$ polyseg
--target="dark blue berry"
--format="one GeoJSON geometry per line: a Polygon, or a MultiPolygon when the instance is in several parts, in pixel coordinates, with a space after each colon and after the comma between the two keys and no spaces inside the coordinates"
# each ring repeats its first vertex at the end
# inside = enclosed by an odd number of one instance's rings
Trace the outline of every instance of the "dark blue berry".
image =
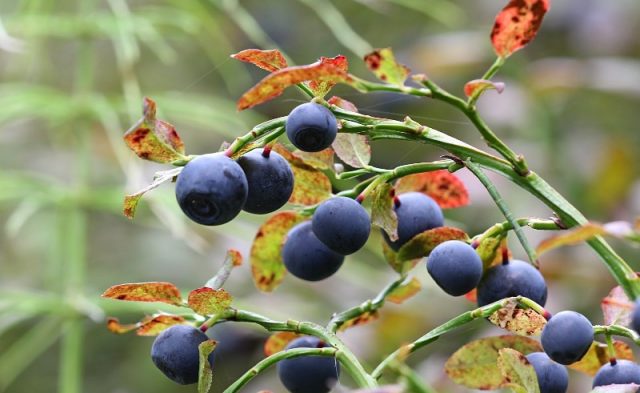
{"type": "Polygon", "coordinates": [[[527,262],[516,260],[512,260],[488,269],[477,288],[477,300],[480,307],[507,297],[522,296],[529,298],[540,305],[545,306],[547,295],[547,287],[544,279],[540,272],[527,262]]]}
{"type": "Polygon", "coordinates": [[[586,317],[579,313],[572,311],[563,311],[556,314],[548,321],[543,330],[541,337],[541,342],[544,350],[551,359],[561,364],[568,365],[580,360],[586,353],[592,344],[594,339],[593,327],[591,323],[586,317]]]}
{"type": "Polygon", "coordinates": [[[294,180],[293,173],[288,162],[279,154],[270,150],[256,149],[240,157],[237,161],[242,168],[246,176],[248,184],[248,196],[243,208],[245,211],[256,214],[264,214],[272,212],[283,206],[288,200],[292,193],[294,180]]]}
{"type": "Polygon", "coordinates": [[[309,281],[318,281],[326,278],[332,275],[339,269],[343,262],[344,256],[333,251],[321,242],[312,231],[312,225],[311,221],[306,221],[295,226],[288,233],[282,251],[283,261],[287,270],[296,277],[309,281]]]}
{"type": "MultiPolygon", "coordinates": [[[[277,369],[279,377],[283,385],[292,393],[327,393],[334,387],[338,380],[340,372],[339,362],[334,358],[318,356],[306,356],[286,359],[278,363],[277,369]]],[[[305,336],[294,340],[287,345],[286,349],[301,348],[322,348],[328,346],[316,337],[305,336]]]]}
{"type": "Polygon", "coordinates": [[[444,222],[442,211],[436,202],[431,198],[423,193],[415,192],[402,193],[397,197],[394,209],[398,220],[398,239],[392,242],[384,231],[383,233],[384,239],[391,248],[396,251],[403,245],[416,235],[430,229],[443,226],[444,222]]]}
{"type": "Polygon", "coordinates": [[[483,266],[482,261],[474,249],[466,243],[456,240],[450,240],[440,244],[433,249],[428,258],[427,265],[427,270],[436,283],[447,293],[453,296],[460,296],[470,291],[477,286],[482,276],[483,266]]]}
{"type": "Polygon", "coordinates": [[[551,360],[544,352],[534,352],[526,356],[527,359],[534,368],[537,377],[540,393],[565,393],[568,386],[568,371],[564,366],[551,360]]]}
{"type": "Polygon", "coordinates": [[[316,210],[313,216],[312,223],[312,228],[315,235],[328,247],[332,250],[340,254],[345,255],[351,254],[363,247],[367,240],[370,232],[370,219],[365,209],[356,201],[350,198],[344,197],[333,197],[321,203],[316,210]]]}
{"type": "Polygon", "coordinates": [[[233,160],[222,153],[216,153],[196,157],[187,164],[179,175],[176,184],[175,191],[177,200],[184,213],[195,222],[205,225],[219,225],[229,222],[238,215],[246,201],[248,193],[248,186],[246,177],[241,167],[233,160]]]}
{"type": "Polygon", "coordinates": [[[316,103],[309,102],[298,106],[291,111],[287,118],[286,125],[286,132],[289,139],[294,146],[301,150],[309,152],[315,152],[323,150],[329,147],[333,142],[337,134],[337,122],[335,117],[332,112],[325,107],[316,103]]]}
{"type": "Polygon", "coordinates": [[[595,375],[593,382],[593,387],[617,384],[636,384],[640,385],[640,366],[632,361],[626,360],[616,360],[614,364],[608,363],[602,366],[595,375]]]}
{"type": "MultiPolygon", "coordinates": [[[[198,382],[199,364],[199,354],[198,345],[208,339],[206,335],[198,329],[192,326],[184,325],[174,325],[163,331],[156,338],[152,346],[151,355],[153,363],[170,379],[182,385],[192,384],[198,382]]],[[[213,364],[214,355],[211,353],[208,359],[211,365],[213,364]]]]}

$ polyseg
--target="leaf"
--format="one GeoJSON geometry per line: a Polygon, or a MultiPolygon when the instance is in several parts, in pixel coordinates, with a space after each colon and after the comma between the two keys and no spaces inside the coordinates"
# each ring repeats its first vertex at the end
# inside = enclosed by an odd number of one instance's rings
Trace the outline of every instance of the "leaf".
{"type": "Polygon", "coordinates": [[[535,36],[541,25],[543,18],[549,7],[549,0],[510,0],[508,4],[497,14],[491,34],[491,38],[492,44],[497,55],[504,58],[509,56],[529,43],[535,36]]]}
{"type": "Polygon", "coordinates": [[[526,309],[518,308],[516,301],[510,301],[506,306],[496,311],[489,318],[490,322],[499,327],[521,336],[540,336],[547,321],[543,316],[531,309],[526,309]]]}
{"type": "Polygon", "coordinates": [[[527,337],[509,335],[484,338],[468,343],[456,351],[445,363],[445,372],[454,382],[473,389],[492,390],[497,389],[503,385],[504,380],[497,364],[499,350],[505,348],[511,348],[525,355],[542,350],[539,342],[527,337]]]}
{"type": "Polygon", "coordinates": [[[140,336],[156,336],[166,329],[174,325],[181,324],[187,324],[186,320],[182,317],[177,315],[170,315],[160,314],[162,315],[157,315],[151,318],[145,319],[139,323],[139,326],[135,333],[140,336]]]}
{"type": "Polygon", "coordinates": [[[289,202],[293,204],[308,206],[318,204],[331,196],[331,184],[329,178],[323,173],[306,164],[301,158],[295,156],[280,144],[273,145],[273,150],[281,155],[291,164],[291,168],[294,176],[294,187],[289,202]]]}
{"type": "Polygon", "coordinates": [[[188,296],[188,305],[193,311],[201,315],[208,315],[217,314],[229,308],[232,302],[232,297],[228,292],[223,289],[214,289],[207,287],[203,287],[191,291],[188,296]]]}
{"type": "Polygon", "coordinates": [[[398,257],[397,252],[392,249],[383,238],[382,243],[382,251],[385,258],[394,271],[400,274],[404,274],[411,270],[420,260],[421,258],[405,261],[400,261],[398,257]]]}
{"type": "Polygon", "coordinates": [[[371,218],[372,224],[376,225],[386,232],[392,242],[398,240],[397,227],[398,223],[397,216],[394,209],[394,198],[395,192],[392,186],[387,183],[383,183],[374,188],[372,192],[372,203],[371,218]]]}
{"type": "Polygon", "coordinates": [[[179,290],[172,283],[166,282],[144,282],[142,283],[131,283],[116,285],[109,288],[101,295],[102,297],[127,301],[152,302],[161,302],[176,305],[182,305],[182,300],[179,290]]]}
{"type": "Polygon", "coordinates": [[[601,386],[597,387],[589,393],[637,393],[640,388],[640,385],[634,384],[623,384],[619,385],[613,385],[601,386]]]}
{"type": "Polygon", "coordinates": [[[379,318],[379,314],[377,310],[373,311],[369,311],[362,314],[352,319],[348,320],[340,326],[339,331],[343,331],[349,328],[362,325],[367,324],[376,320],[379,318]]]}
{"type": "Polygon", "coordinates": [[[275,71],[264,78],[241,96],[237,103],[237,109],[242,110],[247,109],[270,100],[280,95],[288,87],[306,81],[316,81],[313,85],[319,90],[313,93],[323,93],[320,90],[326,89],[334,83],[346,83],[358,88],[358,84],[344,69],[338,55],[338,57],[332,59],[328,58],[322,58],[317,62],[309,65],[288,67],[275,71]]]}
{"type": "Polygon", "coordinates": [[[421,192],[429,196],[435,200],[441,208],[453,208],[465,206],[469,204],[469,197],[468,192],[465,186],[456,175],[451,173],[446,170],[438,170],[436,171],[414,174],[403,177],[396,182],[395,186],[397,194],[413,191],[421,192]]]}
{"type": "Polygon", "coordinates": [[[624,326],[630,326],[631,314],[634,308],[634,304],[627,296],[624,291],[620,286],[615,286],[601,302],[601,307],[604,318],[604,325],[618,324],[624,326]]]}
{"type": "Polygon", "coordinates": [[[123,135],[124,140],[131,150],[135,152],[140,158],[160,163],[169,163],[188,159],[184,154],[184,145],[174,127],[170,124],[161,120],[156,120],[156,102],[145,96],[143,103],[144,108],[143,111],[144,116],[123,135]]]}
{"type": "Polygon", "coordinates": [[[467,82],[464,87],[464,92],[467,97],[478,96],[484,92],[484,91],[492,89],[497,91],[500,95],[504,90],[505,84],[501,82],[494,82],[490,80],[482,79],[478,79],[467,82]]]}
{"type": "Polygon", "coordinates": [[[298,159],[303,163],[315,169],[324,170],[332,169],[334,162],[334,152],[332,148],[328,148],[318,152],[307,152],[299,150],[295,150],[291,154],[298,159]]]}
{"type": "Polygon", "coordinates": [[[450,240],[456,240],[467,241],[468,237],[466,233],[458,228],[448,227],[439,227],[430,229],[418,234],[402,245],[398,251],[398,259],[401,261],[405,261],[428,256],[435,247],[441,243],[450,240]]]}
{"type": "Polygon", "coordinates": [[[267,71],[272,72],[284,68],[288,65],[286,60],[280,51],[276,49],[271,50],[247,49],[230,56],[233,58],[245,62],[253,64],[258,67],[267,71]]]}
{"type": "Polygon", "coordinates": [[[517,393],[540,393],[537,377],[535,370],[522,353],[510,348],[504,348],[499,350],[497,363],[505,382],[503,385],[507,386],[517,393]]]}
{"type": "Polygon", "coordinates": [[[198,393],[208,393],[210,389],[212,382],[212,370],[211,365],[209,361],[209,356],[213,351],[218,343],[214,340],[211,339],[201,342],[198,347],[199,353],[199,364],[198,389],[198,393]]]}
{"type": "Polygon", "coordinates": [[[590,239],[596,236],[606,234],[605,230],[600,224],[588,223],[583,225],[562,233],[543,240],[537,247],[536,252],[538,255],[561,246],[570,245],[575,245],[590,239]]]}
{"type": "Polygon", "coordinates": [[[407,77],[410,72],[409,68],[397,62],[391,48],[383,48],[381,49],[377,49],[370,53],[364,56],[364,60],[368,68],[375,74],[378,79],[390,84],[403,86],[407,77]]]}
{"type": "MultiPolygon", "coordinates": [[[[591,376],[595,375],[602,365],[608,363],[610,359],[607,345],[599,342],[594,342],[581,360],[572,364],[567,367],[591,376]]],[[[625,343],[621,341],[614,340],[613,343],[617,360],[634,360],[631,348],[625,343]]]]}
{"type": "Polygon", "coordinates": [[[286,272],[286,270],[282,261],[281,248],[286,235],[292,227],[304,220],[304,218],[296,212],[290,211],[284,211],[274,215],[264,222],[258,231],[253,242],[250,253],[250,262],[252,270],[252,277],[257,288],[265,292],[271,292],[280,284],[286,272]]]}
{"type": "Polygon", "coordinates": [[[387,301],[397,304],[401,304],[418,293],[419,293],[422,288],[420,281],[414,277],[412,279],[403,283],[388,294],[386,298],[387,301]]]}
{"type": "Polygon", "coordinates": [[[288,343],[301,336],[300,334],[294,332],[284,331],[273,333],[267,340],[264,345],[264,353],[267,357],[272,355],[285,349],[288,343]]]}
{"type": "MultiPolygon", "coordinates": [[[[308,81],[308,86],[313,92],[315,97],[324,97],[336,83],[335,78],[322,78],[318,79],[314,78],[315,80],[308,81]]],[[[348,62],[346,56],[339,55],[333,58],[321,57],[319,61],[321,65],[322,64],[330,65],[344,72],[344,74],[348,76],[348,62]]]]}
{"type": "Polygon", "coordinates": [[[144,194],[149,191],[168,181],[172,181],[184,168],[180,167],[165,171],[157,172],[151,184],[133,194],[126,195],[124,199],[123,209],[123,213],[127,218],[132,219],[135,215],[137,205],[144,194]]]}

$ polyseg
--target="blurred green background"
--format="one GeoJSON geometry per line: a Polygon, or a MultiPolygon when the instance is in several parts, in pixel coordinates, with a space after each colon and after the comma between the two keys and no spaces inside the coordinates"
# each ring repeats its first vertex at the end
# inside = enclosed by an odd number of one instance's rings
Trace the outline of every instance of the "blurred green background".
{"type": "MultiPolygon", "coordinates": [[[[144,187],[162,166],[138,160],[121,141],[121,134],[140,117],[142,96],[156,99],[161,117],[177,126],[190,154],[209,153],[268,118],[284,115],[306,99],[292,88],[278,100],[238,114],[234,101],[265,73],[228,57],[245,48],[280,48],[296,64],[312,63],[320,56],[348,55],[351,73],[373,79],[360,59],[370,48],[392,46],[399,60],[459,95],[465,82],[479,77],[495,58],[488,37],[496,13],[507,1],[389,0],[163,0],[1,0],[0,11],[0,391],[77,393],[194,392],[196,387],[180,387],[165,379],[148,358],[152,338],[113,335],[105,329],[105,316],[114,315],[124,322],[138,320],[144,313],[138,306],[101,301],[98,294],[115,283],[143,281],[172,281],[185,291],[202,286],[222,263],[226,249],[233,246],[247,256],[254,233],[264,218],[247,214],[222,227],[204,228],[187,221],[175,203],[172,185],[165,185],[145,196],[133,222],[121,216],[122,195],[144,187]]],[[[591,219],[603,222],[640,217],[640,135],[638,111],[640,100],[640,5],[636,0],[555,0],[534,43],[511,58],[496,79],[507,84],[504,94],[488,93],[479,101],[480,113],[501,137],[526,156],[533,167],[591,219]]],[[[395,275],[380,256],[379,235],[373,233],[367,248],[350,257],[337,275],[313,285],[289,276],[274,294],[260,294],[252,283],[248,263],[235,271],[226,287],[237,298],[236,305],[280,319],[293,318],[325,323],[332,314],[373,296],[395,275]]],[[[386,306],[379,321],[343,333],[344,339],[367,365],[374,365],[387,352],[471,307],[468,301],[444,296],[420,265],[415,272],[426,288],[407,304],[386,306]]],[[[598,302],[615,285],[596,255],[584,245],[546,253],[541,268],[549,283],[549,311],[571,308],[587,314],[595,324],[603,322],[598,302]]],[[[353,101],[363,113],[400,119],[409,114],[416,120],[484,148],[474,128],[454,110],[438,102],[390,94],[363,95],[340,85],[332,92],[353,101]]],[[[247,325],[221,326],[213,332],[220,341],[212,391],[217,393],[260,358],[265,333],[247,325]]],[[[438,392],[468,392],[448,381],[441,368],[448,355],[469,339],[500,332],[479,320],[414,355],[409,361],[438,392]]],[[[473,198],[470,206],[445,213],[450,223],[474,234],[503,219],[480,184],[467,173],[459,172],[473,198]]],[[[443,153],[429,146],[397,142],[375,142],[373,164],[382,167],[436,158],[443,153]]],[[[550,216],[548,209],[500,177],[492,177],[517,216],[550,216]]],[[[257,379],[243,391],[284,392],[272,371],[257,379]]],[[[639,250],[618,240],[612,243],[636,270],[640,270],[639,250]]],[[[571,393],[587,392],[591,380],[571,371],[571,393]]],[[[549,235],[527,231],[533,245],[549,235]]],[[[351,383],[346,376],[335,392],[345,392],[351,383]]],[[[512,241],[514,255],[524,258],[520,245],[512,241]]]]}

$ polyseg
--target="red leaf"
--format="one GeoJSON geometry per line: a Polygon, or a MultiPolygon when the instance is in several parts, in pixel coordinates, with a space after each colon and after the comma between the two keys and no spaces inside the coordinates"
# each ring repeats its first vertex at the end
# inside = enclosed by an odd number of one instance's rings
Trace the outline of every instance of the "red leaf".
{"type": "MultiPolygon", "coordinates": [[[[353,79],[344,69],[340,60],[341,56],[332,59],[328,58],[322,58],[317,62],[309,65],[288,67],[276,71],[268,75],[241,96],[237,103],[237,110],[244,110],[265,102],[278,96],[288,87],[306,81],[315,81],[314,86],[320,90],[329,88],[333,84],[340,82],[355,85],[356,83],[353,79]]],[[[317,95],[323,91],[316,91],[317,95]]],[[[343,63],[346,64],[346,58],[343,63]]]]}
{"type": "Polygon", "coordinates": [[[504,83],[500,82],[494,82],[490,80],[482,79],[478,79],[467,82],[464,87],[464,92],[467,97],[476,96],[487,90],[492,89],[496,90],[499,94],[503,92],[505,87],[504,83]]]}
{"type": "Polygon", "coordinates": [[[534,38],[542,22],[543,18],[549,7],[549,0],[510,0],[509,2],[496,17],[494,25],[491,34],[491,39],[494,49],[498,56],[505,58],[526,45],[534,38]]]}
{"type": "Polygon", "coordinates": [[[232,58],[253,64],[262,69],[272,72],[287,67],[287,61],[279,50],[273,50],[247,49],[230,56],[233,57],[232,58]]]}
{"type": "Polygon", "coordinates": [[[391,48],[381,48],[383,49],[378,49],[366,55],[364,59],[367,66],[379,79],[388,83],[402,86],[410,72],[409,68],[404,65],[397,62],[391,48]]]}
{"type": "Polygon", "coordinates": [[[154,302],[162,302],[175,305],[181,305],[182,300],[179,290],[172,283],[166,282],[147,282],[143,283],[131,283],[112,286],[103,293],[101,297],[127,301],[154,302]]]}
{"type": "Polygon", "coordinates": [[[469,197],[468,192],[464,184],[458,177],[446,170],[439,170],[437,171],[414,174],[399,179],[395,186],[397,194],[413,191],[421,192],[429,196],[435,200],[441,208],[454,208],[464,206],[469,203],[469,197]]]}

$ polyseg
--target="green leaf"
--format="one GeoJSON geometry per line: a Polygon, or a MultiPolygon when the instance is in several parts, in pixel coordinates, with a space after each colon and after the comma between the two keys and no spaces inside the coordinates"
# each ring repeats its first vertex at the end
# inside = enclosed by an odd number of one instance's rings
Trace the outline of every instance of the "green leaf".
{"type": "Polygon", "coordinates": [[[517,301],[510,301],[506,306],[493,313],[489,318],[490,322],[499,327],[521,336],[539,336],[547,321],[543,316],[531,309],[527,309],[517,308],[517,301]]]}
{"type": "Polygon", "coordinates": [[[535,370],[522,353],[510,348],[504,348],[499,350],[497,363],[500,370],[505,381],[504,386],[507,386],[517,393],[540,393],[540,391],[535,370]]]}
{"type": "Polygon", "coordinates": [[[366,55],[364,59],[367,66],[376,76],[379,79],[390,84],[403,86],[410,71],[406,66],[397,62],[391,48],[381,48],[383,49],[378,49],[366,55]]]}
{"type": "Polygon", "coordinates": [[[207,287],[203,287],[191,291],[188,296],[188,305],[192,310],[201,315],[210,315],[217,314],[229,308],[232,302],[232,296],[223,289],[214,289],[207,287]]]}
{"type": "Polygon", "coordinates": [[[291,228],[305,219],[295,211],[284,211],[274,215],[264,222],[258,231],[253,242],[250,253],[250,261],[252,272],[252,277],[257,288],[265,292],[271,292],[280,284],[284,277],[286,270],[282,261],[281,248],[286,235],[291,228]]]}
{"type": "Polygon", "coordinates": [[[123,136],[124,140],[131,150],[135,152],[140,158],[160,163],[169,163],[187,160],[187,158],[184,154],[184,145],[174,127],[170,124],[161,120],[156,120],[156,103],[149,98],[145,97],[144,102],[144,116],[132,127],[123,136]]]}
{"type": "Polygon", "coordinates": [[[182,301],[180,293],[178,289],[174,284],[167,282],[144,282],[142,283],[131,283],[115,285],[107,289],[101,296],[105,298],[109,298],[117,300],[146,302],[162,302],[174,305],[181,305],[182,301]]]}
{"type": "Polygon", "coordinates": [[[393,197],[394,193],[393,187],[387,183],[383,183],[374,188],[372,192],[372,208],[371,219],[373,224],[384,230],[392,241],[398,240],[397,228],[398,222],[394,207],[393,197]]]}
{"type": "Polygon", "coordinates": [[[484,338],[470,342],[459,349],[448,359],[445,365],[445,370],[448,376],[456,383],[474,389],[492,390],[500,388],[505,382],[497,363],[500,349],[511,348],[525,355],[533,352],[537,352],[542,350],[539,342],[528,337],[508,335],[484,338]]]}
{"type": "Polygon", "coordinates": [[[399,248],[397,256],[400,261],[406,261],[427,256],[428,256],[435,247],[441,243],[450,240],[456,240],[467,241],[468,237],[466,233],[459,229],[451,227],[438,227],[423,232],[413,237],[399,248]]]}
{"type": "Polygon", "coordinates": [[[198,393],[208,393],[210,389],[212,382],[212,370],[211,365],[208,358],[215,348],[218,343],[214,340],[208,340],[203,342],[198,346],[199,352],[199,366],[198,389],[198,393]]]}
{"type": "Polygon", "coordinates": [[[132,194],[125,195],[123,206],[123,214],[128,218],[132,219],[135,215],[137,207],[143,195],[149,191],[156,188],[163,183],[173,180],[182,171],[183,167],[178,167],[167,171],[157,172],[151,184],[144,188],[132,194]]]}

